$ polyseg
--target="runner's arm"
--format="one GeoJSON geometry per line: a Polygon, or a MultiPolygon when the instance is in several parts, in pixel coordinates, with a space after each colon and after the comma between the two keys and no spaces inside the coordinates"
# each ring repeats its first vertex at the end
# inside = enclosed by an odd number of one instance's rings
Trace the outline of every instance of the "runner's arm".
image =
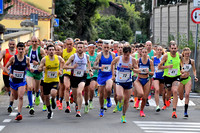
{"type": "Polygon", "coordinates": [[[4,69],[5,72],[9,74],[10,73],[8,69],[8,67],[14,63],[15,57],[14,56],[10,58],[6,65],[4,69]]]}
{"type": "Polygon", "coordinates": [[[46,59],[47,58],[42,58],[42,59],[39,66],[38,71],[41,72],[42,72],[45,65],[46,59]]]}
{"type": "Polygon", "coordinates": [[[6,51],[4,49],[0,54],[0,67],[3,71],[4,68],[2,64],[1,65],[1,61],[5,56],[6,51]]]}
{"type": "Polygon", "coordinates": [[[98,53],[96,59],[94,63],[93,68],[99,70],[97,69],[101,69],[99,66],[99,62],[101,58],[101,53],[102,52],[98,53]]]}
{"type": "Polygon", "coordinates": [[[26,57],[27,67],[29,71],[30,69],[30,58],[28,57],[26,57]]]}
{"type": "Polygon", "coordinates": [[[60,64],[60,70],[63,70],[64,63],[65,63],[63,58],[60,56],[58,56],[58,57],[60,64]]]}
{"type": "Polygon", "coordinates": [[[25,52],[25,56],[27,56],[28,55],[29,47],[26,47],[25,52]]]}
{"type": "Polygon", "coordinates": [[[151,72],[149,72],[149,75],[153,76],[154,74],[154,67],[153,62],[154,61],[150,60],[150,66],[151,72]]]}
{"type": "Polygon", "coordinates": [[[141,71],[140,71],[138,66],[139,60],[137,59],[138,60],[134,59],[134,62],[132,62],[134,67],[133,72],[136,73],[141,73],[141,71]]]}
{"type": "Polygon", "coordinates": [[[67,61],[63,67],[63,69],[74,69],[76,65],[77,68],[77,64],[74,64],[74,66],[68,66],[73,62],[75,55],[74,54],[71,56],[70,57],[67,61]]]}
{"type": "MultiPolygon", "coordinates": [[[[160,63],[158,65],[158,69],[165,69],[170,67],[168,66],[163,66],[163,65],[167,60],[168,56],[169,55],[165,54],[162,59],[160,63]]],[[[172,64],[172,66],[173,66],[173,65],[172,64]]]]}
{"type": "Polygon", "coordinates": [[[194,77],[195,77],[195,81],[199,81],[198,80],[196,73],[195,62],[192,58],[191,61],[191,63],[193,71],[194,77]]]}
{"type": "Polygon", "coordinates": [[[111,66],[112,76],[115,77],[115,65],[119,60],[120,57],[116,57],[111,63],[111,66]]]}
{"type": "Polygon", "coordinates": [[[89,59],[89,55],[87,55],[87,65],[89,70],[89,74],[91,78],[93,75],[93,73],[91,67],[91,63],[89,59]]]}
{"type": "Polygon", "coordinates": [[[43,59],[44,56],[46,56],[44,49],[41,47],[40,49],[40,53],[43,59]]]}

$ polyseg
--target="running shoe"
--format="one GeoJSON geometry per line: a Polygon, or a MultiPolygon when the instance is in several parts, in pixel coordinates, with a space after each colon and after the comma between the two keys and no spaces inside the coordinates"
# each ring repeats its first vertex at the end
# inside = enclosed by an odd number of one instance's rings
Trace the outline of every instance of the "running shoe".
{"type": "Polygon", "coordinates": [[[147,98],[146,105],[147,106],[149,106],[149,103],[147,98]]]}
{"type": "Polygon", "coordinates": [[[31,115],[34,115],[34,111],[35,112],[33,107],[31,107],[29,111],[30,116],[31,115]]]}
{"type": "Polygon", "coordinates": [[[139,106],[138,106],[137,110],[140,110],[141,106],[141,102],[139,102],[139,106]]]}
{"type": "Polygon", "coordinates": [[[134,108],[138,108],[139,106],[139,104],[140,100],[137,100],[134,105],[134,108]]]}
{"type": "Polygon", "coordinates": [[[123,103],[118,101],[117,107],[118,111],[122,111],[123,105],[123,103]]]}
{"type": "Polygon", "coordinates": [[[160,111],[160,107],[158,105],[156,108],[156,112],[159,112],[160,111]]]}
{"type": "Polygon", "coordinates": [[[167,107],[165,104],[162,108],[162,110],[165,110],[167,107]]]}
{"type": "Polygon", "coordinates": [[[81,115],[80,111],[77,111],[76,113],[76,117],[81,117],[81,115]]]}
{"type": "Polygon", "coordinates": [[[119,112],[118,111],[117,107],[116,105],[113,111],[113,113],[119,112]]]}
{"type": "Polygon", "coordinates": [[[188,112],[184,112],[184,118],[188,118],[189,117],[187,113],[188,112]]]}
{"type": "Polygon", "coordinates": [[[134,102],[134,100],[132,96],[129,101],[130,102],[134,102]]]}
{"type": "Polygon", "coordinates": [[[15,120],[19,121],[22,120],[22,115],[21,114],[17,114],[15,120]]]}
{"type": "Polygon", "coordinates": [[[89,108],[88,105],[85,105],[84,109],[84,113],[88,113],[89,112],[89,108]]]}
{"type": "Polygon", "coordinates": [[[37,97],[35,97],[35,104],[37,107],[40,103],[40,99],[39,96],[37,97]]]}
{"type": "Polygon", "coordinates": [[[67,106],[65,112],[66,113],[70,113],[71,111],[70,106],[67,106]]]}
{"type": "Polygon", "coordinates": [[[93,109],[94,107],[93,106],[93,102],[91,101],[89,101],[89,109],[93,109]]]}
{"type": "Polygon", "coordinates": [[[47,107],[44,103],[43,107],[43,111],[47,111],[47,107]]]}
{"type": "Polygon", "coordinates": [[[99,116],[102,117],[104,116],[104,109],[100,109],[100,111],[99,116]]]}
{"type": "Polygon", "coordinates": [[[122,115],[121,118],[121,123],[126,123],[127,122],[126,119],[125,115],[122,115]]]}
{"type": "Polygon", "coordinates": [[[175,111],[173,111],[172,114],[172,118],[177,118],[177,115],[175,111]]]}
{"type": "Polygon", "coordinates": [[[60,101],[58,100],[56,100],[56,104],[58,108],[61,106],[60,103],[60,101]]]}
{"type": "Polygon", "coordinates": [[[52,109],[55,109],[56,108],[56,104],[54,99],[52,97],[51,99],[52,105],[52,109]]]}
{"type": "Polygon", "coordinates": [[[9,105],[8,110],[7,108],[9,114],[10,113],[11,113],[13,109],[12,106],[9,105]]]}
{"type": "Polygon", "coordinates": [[[48,112],[47,118],[50,119],[54,118],[53,117],[53,112],[51,111],[52,112],[48,112]]]}
{"type": "Polygon", "coordinates": [[[107,104],[104,104],[104,110],[107,110],[107,104]]]}
{"type": "Polygon", "coordinates": [[[109,98],[107,98],[107,106],[109,109],[112,105],[111,99],[109,98]]]}
{"type": "Polygon", "coordinates": [[[145,117],[145,115],[143,111],[140,111],[140,115],[141,117],[145,117]]]}
{"type": "Polygon", "coordinates": [[[60,107],[58,107],[59,110],[63,110],[62,102],[61,104],[60,102],[60,107]]]}
{"type": "Polygon", "coordinates": [[[27,105],[26,108],[30,108],[30,105],[27,105]]]}

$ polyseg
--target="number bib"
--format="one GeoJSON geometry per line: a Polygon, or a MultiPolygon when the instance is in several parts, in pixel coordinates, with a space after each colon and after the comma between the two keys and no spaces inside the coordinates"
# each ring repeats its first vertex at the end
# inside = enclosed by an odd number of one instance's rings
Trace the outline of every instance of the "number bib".
{"type": "Polygon", "coordinates": [[[14,77],[19,79],[23,79],[24,75],[24,71],[20,71],[14,70],[13,73],[14,77]]]}
{"type": "Polygon", "coordinates": [[[130,72],[119,72],[119,80],[128,80],[130,77],[130,72]]]}
{"type": "Polygon", "coordinates": [[[147,74],[147,70],[149,70],[149,68],[139,68],[139,69],[141,72],[141,74],[147,74]]]}
{"type": "Polygon", "coordinates": [[[184,70],[184,71],[188,72],[191,68],[192,67],[191,64],[184,64],[183,68],[184,70]]]}
{"type": "Polygon", "coordinates": [[[103,70],[101,71],[106,72],[111,72],[111,65],[103,65],[105,66],[103,70]]]}
{"type": "Polygon", "coordinates": [[[74,69],[74,71],[73,76],[78,77],[83,77],[84,75],[84,70],[78,69],[74,69]]]}
{"type": "Polygon", "coordinates": [[[158,66],[153,67],[155,68],[155,72],[157,73],[158,72],[163,72],[163,70],[162,69],[158,69],[158,66]]]}
{"type": "Polygon", "coordinates": [[[32,63],[30,63],[30,68],[34,70],[38,70],[39,65],[35,65],[32,63]]]}
{"type": "Polygon", "coordinates": [[[57,78],[58,72],[56,71],[47,71],[47,77],[50,78],[57,78]]]}
{"type": "Polygon", "coordinates": [[[178,69],[169,69],[168,74],[168,75],[175,76],[177,75],[178,71],[178,69]]]}

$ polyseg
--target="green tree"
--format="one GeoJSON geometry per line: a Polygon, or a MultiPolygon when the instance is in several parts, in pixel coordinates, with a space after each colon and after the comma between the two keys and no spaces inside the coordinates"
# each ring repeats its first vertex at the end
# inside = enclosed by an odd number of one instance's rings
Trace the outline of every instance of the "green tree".
{"type": "Polygon", "coordinates": [[[101,18],[97,21],[96,29],[97,27],[98,36],[99,38],[108,39],[112,39],[120,41],[123,40],[128,41],[132,41],[133,34],[131,29],[129,25],[128,26],[127,22],[119,18],[117,18],[114,16],[106,16],[105,18],[105,16],[101,18]]]}

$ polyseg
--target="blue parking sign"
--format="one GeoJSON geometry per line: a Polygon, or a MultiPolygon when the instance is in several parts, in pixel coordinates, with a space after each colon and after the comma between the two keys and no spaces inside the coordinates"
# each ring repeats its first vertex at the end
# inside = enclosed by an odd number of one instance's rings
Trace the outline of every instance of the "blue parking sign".
{"type": "Polygon", "coordinates": [[[4,10],[3,5],[3,0],[0,0],[0,14],[3,14],[3,8],[4,10]]]}
{"type": "Polygon", "coordinates": [[[54,19],[54,27],[59,27],[59,19],[54,19]]]}

